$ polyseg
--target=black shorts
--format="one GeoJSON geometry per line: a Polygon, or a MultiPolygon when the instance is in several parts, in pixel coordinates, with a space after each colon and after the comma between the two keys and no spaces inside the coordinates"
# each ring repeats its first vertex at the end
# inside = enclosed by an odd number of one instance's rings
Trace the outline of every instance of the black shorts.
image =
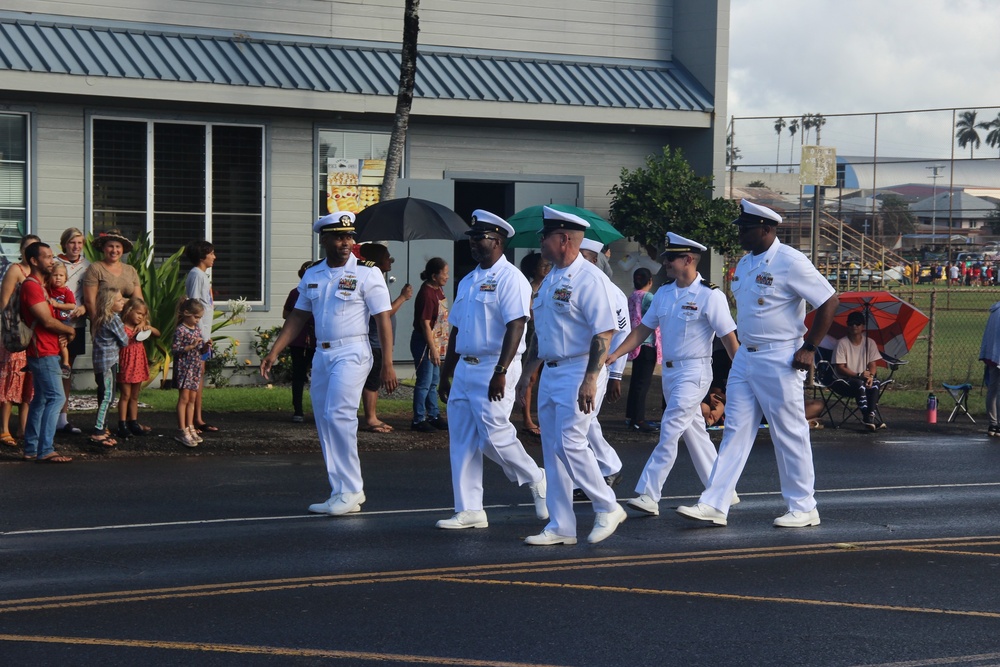
{"type": "Polygon", "coordinates": [[[372,367],[365,381],[364,388],[369,391],[378,391],[381,385],[382,353],[380,348],[372,349],[372,356],[373,360],[372,367]]]}
{"type": "Polygon", "coordinates": [[[75,328],[76,333],[74,339],[67,345],[68,352],[71,360],[86,353],[86,327],[75,328]]]}

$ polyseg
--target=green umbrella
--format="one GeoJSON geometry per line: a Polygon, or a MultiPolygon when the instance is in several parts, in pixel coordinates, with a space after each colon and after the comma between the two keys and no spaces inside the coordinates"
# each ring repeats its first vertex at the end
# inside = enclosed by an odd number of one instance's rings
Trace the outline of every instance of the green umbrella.
{"type": "MultiPolygon", "coordinates": [[[[509,248],[537,248],[541,243],[537,232],[542,228],[543,218],[543,205],[536,205],[524,209],[511,216],[508,221],[517,233],[505,245],[509,248]]],[[[585,237],[598,241],[606,245],[625,237],[613,227],[610,222],[590,210],[573,206],[560,204],[553,204],[548,207],[564,212],[576,215],[587,221],[591,226],[585,233],[585,237]]]]}

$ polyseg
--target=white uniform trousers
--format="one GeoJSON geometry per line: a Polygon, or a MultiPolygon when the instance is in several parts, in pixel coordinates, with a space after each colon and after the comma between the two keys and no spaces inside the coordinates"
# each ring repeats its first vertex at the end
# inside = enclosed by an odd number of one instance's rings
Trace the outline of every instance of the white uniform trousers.
{"type": "MultiPolygon", "coordinates": [[[[559,362],[557,366],[547,366],[541,376],[538,392],[538,412],[547,482],[546,504],[551,518],[545,529],[562,536],[576,536],[576,521],[572,497],[574,486],[581,489],[591,499],[595,512],[612,512],[617,505],[616,496],[602,476],[595,456],[588,443],[587,434],[595,413],[584,414],[578,407],[578,395],[588,361],[588,355],[559,362]]],[[[607,382],[607,369],[603,368],[597,379],[598,386],[607,382]]]]}
{"type": "Polygon", "coordinates": [[[716,450],[707,432],[701,409],[701,403],[710,386],[712,377],[711,358],[686,360],[670,368],[662,368],[662,390],[666,405],[661,421],[659,440],[644,468],[635,489],[636,493],[649,495],[654,501],[659,502],[665,482],[676,460],[679,440],[683,436],[697,474],[703,485],[706,486],[717,456],[716,450]]]}
{"type": "Polygon", "coordinates": [[[767,418],[774,447],[782,493],[789,511],[809,512],[815,508],[814,487],[815,478],[809,430],[804,411],[804,380],[807,372],[792,368],[791,363],[799,342],[791,342],[786,346],[750,352],[742,345],[737,353],[728,379],[724,434],[708,486],[701,496],[700,501],[728,514],[731,498],[757,435],[762,415],[767,418]]]}
{"type": "Polygon", "coordinates": [[[599,415],[607,389],[606,381],[603,385],[599,385],[596,405],[587,435],[589,445],[594,453],[602,476],[606,477],[621,471],[623,465],[616,451],[603,435],[603,431],[599,419],[599,415]]]}
{"type": "Polygon", "coordinates": [[[313,358],[310,391],[310,396],[319,437],[333,495],[347,492],[356,493],[364,490],[357,447],[358,407],[364,382],[372,365],[372,356],[369,342],[365,339],[330,348],[317,347],[313,358]]]}
{"type": "Polygon", "coordinates": [[[519,355],[511,363],[507,371],[504,398],[500,401],[489,401],[488,388],[498,358],[492,357],[477,364],[470,364],[461,359],[456,368],[448,402],[448,415],[452,480],[456,512],[483,509],[483,455],[500,465],[509,480],[521,485],[541,481],[543,474],[541,469],[526,451],[518,439],[510,418],[516,395],[515,386],[521,374],[521,363],[519,355]]]}

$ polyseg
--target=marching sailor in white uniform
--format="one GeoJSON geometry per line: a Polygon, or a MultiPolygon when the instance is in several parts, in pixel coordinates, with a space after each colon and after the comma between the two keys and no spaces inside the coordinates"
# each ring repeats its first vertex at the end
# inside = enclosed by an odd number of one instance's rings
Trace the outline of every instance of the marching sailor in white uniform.
{"type": "Polygon", "coordinates": [[[389,316],[391,302],[382,271],[373,263],[359,262],[352,253],[355,232],[354,213],[341,211],[320,218],[313,226],[328,257],[307,268],[298,286],[299,297],[269,353],[261,362],[261,374],[266,379],[279,354],[298,334],[312,316],[315,322],[316,349],[312,364],[310,396],[332,492],[327,501],[309,506],[309,511],[336,516],[359,512],[365,497],[357,448],[358,408],[363,385],[373,363],[368,334],[369,316],[375,317],[383,352],[381,383],[390,394],[398,385],[392,362],[392,331],[389,316]]]}
{"type": "Polygon", "coordinates": [[[639,496],[628,501],[628,505],[649,514],[658,515],[662,489],[676,459],[679,439],[683,437],[696,471],[703,485],[707,484],[717,453],[707,431],[700,405],[709,388],[712,378],[712,351],[714,338],[718,336],[732,359],[739,345],[735,332],[736,328],[725,295],[712,284],[702,278],[697,269],[699,258],[707,249],[704,245],[668,231],[665,249],[660,258],[671,281],[659,287],[641,323],[608,358],[608,363],[623,359],[659,326],[663,343],[662,391],[666,405],[661,422],[659,441],[645,466],[635,489],[639,496]]]}
{"type": "Polygon", "coordinates": [[[804,411],[804,380],[813,363],[816,347],[826,334],[839,302],[833,288],[802,253],[781,243],[775,235],[781,217],[772,210],[743,199],[740,216],[733,222],[739,226],[740,245],[749,252],[739,261],[731,284],[737,307],[737,324],[741,345],[734,358],[727,386],[726,425],[718,456],[708,484],[697,505],[678,507],[677,512],[688,519],[725,526],[733,492],[753,445],[762,416],[768,419],[783,497],[788,511],[773,521],[776,527],[806,527],[820,524],[814,493],[815,476],[809,430],[804,411]],[[804,324],[806,301],[817,310],[811,329],[804,324]]]}
{"type": "Polygon", "coordinates": [[[439,386],[439,397],[448,404],[450,455],[455,507],[455,516],[436,522],[439,529],[487,528],[488,522],[483,506],[483,455],[501,466],[508,479],[530,487],[538,519],[547,519],[545,471],[526,453],[509,418],[516,398],[514,388],[521,376],[521,356],[525,348],[524,333],[529,314],[531,287],[523,275],[503,255],[505,241],[516,232],[507,221],[487,211],[477,210],[472,213],[472,226],[468,232],[471,255],[479,264],[458,285],[449,318],[452,328],[439,386]]]}
{"type": "MultiPolygon", "coordinates": [[[[533,365],[535,357],[546,364],[538,389],[538,409],[547,482],[547,506],[551,518],[542,533],[525,538],[528,545],[575,544],[577,530],[572,498],[573,486],[578,487],[591,499],[595,513],[595,522],[587,541],[595,543],[610,537],[627,516],[605,481],[586,437],[598,403],[598,387],[607,381],[605,362],[612,335],[617,327],[614,317],[614,305],[605,286],[607,279],[599,269],[585,260],[578,251],[588,222],[578,216],[543,207],[544,222],[541,232],[541,254],[554,265],[540,286],[533,304],[535,322],[535,340],[529,353],[533,365]]],[[[524,374],[529,375],[535,366],[525,363],[524,374]]],[[[521,382],[519,386],[519,400],[523,398],[521,382]]]]}

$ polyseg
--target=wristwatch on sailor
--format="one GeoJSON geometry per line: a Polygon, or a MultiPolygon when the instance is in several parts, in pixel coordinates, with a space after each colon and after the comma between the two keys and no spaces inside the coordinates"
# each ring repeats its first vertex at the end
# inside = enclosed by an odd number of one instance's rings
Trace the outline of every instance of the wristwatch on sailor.
{"type": "Polygon", "coordinates": [[[817,347],[813,344],[808,342],[809,341],[805,341],[804,340],[802,348],[810,352],[815,352],[817,347]]]}
{"type": "Polygon", "coordinates": [[[497,364],[494,369],[494,373],[500,375],[506,374],[507,370],[508,369],[504,366],[499,364],[497,364]]]}

